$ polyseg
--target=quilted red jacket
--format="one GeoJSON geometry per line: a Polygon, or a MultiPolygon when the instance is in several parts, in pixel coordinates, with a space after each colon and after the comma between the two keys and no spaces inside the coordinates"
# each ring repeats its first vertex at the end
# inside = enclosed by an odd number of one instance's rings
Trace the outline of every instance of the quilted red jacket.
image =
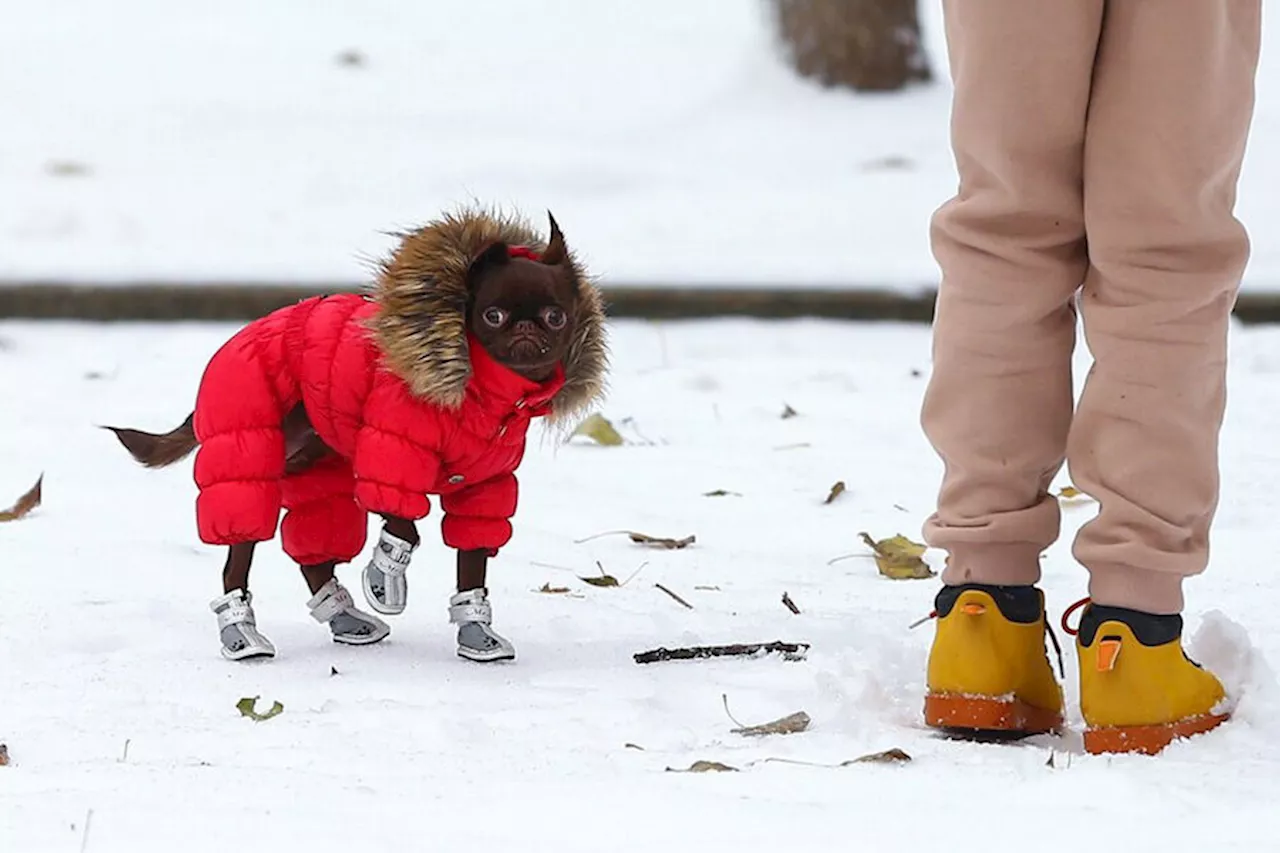
{"type": "Polygon", "coordinates": [[[518,490],[515,473],[523,457],[528,426],[536,417],[564,418],[588,404],[601,392],[605,365],[602,312],[598,295],[573,264],[581,285],[574,343],[555,377],[542,385],[529,381],[493,360],[465,330],[465,273],[471,259],[495,239],[542,250],[537,237],[522,223],[474,213],[450,217],[405,236],[398,251],[383,266],[372,294],[316,297],[279,310],[243,328],[216,353],[205,372],[195,407],[197,518],[201,540],[212,545],[273,539],[286,490],[283,418],[301,401],[318,436],[350,467],[355,502],[364,511],[418,520],[429,514],[432,494],[440,497],[443,539],[451,548],[496,552],[510,540],[518,490]]]}

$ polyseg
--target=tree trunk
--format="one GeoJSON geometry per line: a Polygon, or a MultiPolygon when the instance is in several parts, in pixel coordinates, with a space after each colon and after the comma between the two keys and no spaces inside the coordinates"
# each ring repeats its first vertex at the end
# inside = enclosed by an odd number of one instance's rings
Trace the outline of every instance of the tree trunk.
{"type": "Polygon", "coordinates": [[[791,64],[799,74],[828,86],[843,86],[862,92],[899,91],[910,83],[931,81],[932,76],[922,42],[918,12],[918,0],[769,0],[773,7],[774,17],[791,64]]]}

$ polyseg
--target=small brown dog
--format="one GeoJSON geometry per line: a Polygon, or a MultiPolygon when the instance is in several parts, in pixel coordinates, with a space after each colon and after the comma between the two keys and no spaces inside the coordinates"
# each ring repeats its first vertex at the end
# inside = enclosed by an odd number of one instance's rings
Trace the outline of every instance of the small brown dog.
{"type": "Polygon", "coordinates": [[[407,604],[406,569],[420,538],[415,523],[430,511],[429,494],[441,500],[443,541],[457,551],[457,590],[448,609],[458,628],[458,655],[476,661],[511,660],[515,648],[491,628],[492,612],[486,587],[487,563],[510,538],[517,499],[516,471],[524,454],[527,429],[534,418],[561,420],[579,413],[602,393],[607,360],[602,299],[568,249],[554,218],[545,245],[524,222],[478,211],[463,211],[401,236],[401,244],[383,265],[371,294],[318,297],[281,309],[243,328],[216,353],[204,373],[192,416],[167,435],[110,427],[135,458],[151,468],[175,463],[196,448],[197,519],[202,542],[228,546],[221,597],[214,601],[224,656],[234,660],[275,655],[275,648],[257,629],[248,584],[255,542],[273,538],[283,508],[282,547],[297,561],[313,595],[308,605],[314,618],[328,625],[335,641],[359,645],[378,642],[390,632],[383,620],[356,608],[350,594],[335,578],[336,565],[355,559],[365,544],[368,512],[384,518],[379,542],[363,574],[363,588],[371,608],[383,614],[400,614],[407,604]]]}

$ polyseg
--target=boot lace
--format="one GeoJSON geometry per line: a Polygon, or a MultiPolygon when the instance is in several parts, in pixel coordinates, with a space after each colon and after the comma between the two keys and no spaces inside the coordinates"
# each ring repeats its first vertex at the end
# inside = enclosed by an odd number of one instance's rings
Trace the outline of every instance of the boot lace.
{"type": "Polygon", "coordinates": [[[1091,603],[1091,598],[1086,596],[1073,604],[1065,610],[1061,618],[1061,626],[1064,632],[1070,636],[1077,636],[1079,633],[1079,627],[1072,628],[1068,621],[1071,614],[1085,606],[1091,603]]]}

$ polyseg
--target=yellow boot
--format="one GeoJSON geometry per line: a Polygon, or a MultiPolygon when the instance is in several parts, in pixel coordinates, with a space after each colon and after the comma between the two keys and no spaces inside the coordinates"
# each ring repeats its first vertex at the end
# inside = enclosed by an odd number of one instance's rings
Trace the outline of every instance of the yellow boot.
{"type": "Polygon", "coordinates": [[[1087,753],[1133,753],[1156,754],[1174,740],[1206,732],[1226,721],[1229,716],[1220,709],[1226,694],[1218,679],[1185,656],[1181,643],[1182,620],[1180,616],[1158,616],[1128,609],[1093,605],[1087,599],[1068,610],[1063,619],[1075,608],[1089,602],[1081,620],[1076,639],[1080,671],[1081,710],[1086,724],[1084,743],[1087,753]]]}
{"type": "Polygon", "coordinates": [[[1026,735],[1055,731],[1063,721],[1063,696],[1044,648],[1048,628],[1045,618],[1043,593],[1036,587],[969,585],[943,587],[935,599],[936,632],[928,663],[927,692],[924,707],[926,725],[960,733],[1026,735]]]}

